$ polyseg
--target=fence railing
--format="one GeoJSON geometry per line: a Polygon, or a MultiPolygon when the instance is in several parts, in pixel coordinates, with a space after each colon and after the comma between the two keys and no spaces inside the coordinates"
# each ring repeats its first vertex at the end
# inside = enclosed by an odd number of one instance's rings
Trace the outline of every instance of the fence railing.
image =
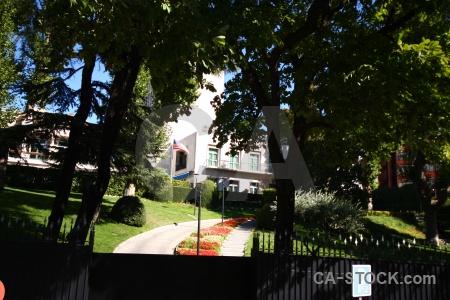
{"type": "Polygon", "coordinates": [[[88,281],[88,276],[95,233],[95,228],[91,227],[89,239],[83,246],[68,243],[66,236],[73,228],[73,223],[69,225],[65,223],[61,226],[58,242],[46,242],[42,237],[47,226],[53,226],[45,220],[41,223],[37,222],[32,219],[14,218],[7,218],[0,216],[0,279],[5,287],[7,298],[12,299],[88,299],[89,294],[88,281]]]}
{"type": "Polygon", "coordinates": [[[450,263],[450,246],[442,243],[438,247],[424,240],[392,236],[358,235],[351,234],[334,236],[317,233],[309,232],[304,235],[295,234],[289,235],[287,239],[282,238],[281,234],[261,231],[254,233],[254,243],[253,247],[262,253],[274,253],[275,242],[282,242],[292,244],[292,254],[297,255],[324,257],[379,259],[390,259],[406,261],[413,260],[427,262],[437,262],[450,263]]]}
{"type": "Polygon", "coordinates": [[[447,246],[435,247],[423,241],[393,237],[379,236],[344,236],[332,237],[327,235],[307,234],[303,236],[290,236],[286,239],[276,234],[265,232],[258,232],[254,234],[252,255],[255,259],[257,272],[256,277],[257,299],[352,299],[352,265],[365,264],[371,265],[371,296],[363,299],[450,299],[450,273],[449,254],[447,246]],[[274,253],[274,245],[278,242],[285,242],[292,246],[292,253],[274,253]]]}

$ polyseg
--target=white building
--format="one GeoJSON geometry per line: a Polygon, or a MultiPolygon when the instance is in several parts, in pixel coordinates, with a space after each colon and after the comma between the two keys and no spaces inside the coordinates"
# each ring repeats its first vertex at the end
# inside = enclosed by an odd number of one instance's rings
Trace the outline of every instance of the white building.
{"type": "Polygon", "coordinates": [[[174,180],[185,179],[193,184],[208,179],[215,180],[220,191],[223,185],[229,191],[256,193],[269,186],[273,180],[273,175],[269,161],[268,150],[261,148],[256,151],[246,152],[242,151],[236,156],[227,155],[230,145],[225,145],[221,148],[217,147],[208,131],[215,116],[214,109],[210,103],[217,94],[221,94],[224,89],[224,77],[223,72],[221,76],[207,76],[207,80],[212,82],[217,91],[213,93],[205,89],[200,90],[200,96],[197,100],[190,116],[179,118],[177,123],[173,122],[169,124],[172,130],[172,135],[188,149],[189,153],[182,151],[169,151],[170,158],[160,161],[159,166],[167,169],[168,173],[172,175],[174,180]]]}

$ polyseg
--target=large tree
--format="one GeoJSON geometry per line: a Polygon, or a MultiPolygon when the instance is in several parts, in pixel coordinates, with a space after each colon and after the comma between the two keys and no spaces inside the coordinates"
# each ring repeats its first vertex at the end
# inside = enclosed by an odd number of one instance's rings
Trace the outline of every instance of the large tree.
{"type": "MultiPolygon", "coordinates": [[[[80,59],[84,64],[81,88],[85,95],[80,97],[80,103],[75,120],[82,125],[92,103],[92,70],[97,57],[104,64],[112,79],[107,108],[103,120],[97,162],[98,172],[95,180],[83,195],[82,203],[71,238],[72,242],[83,242],[87,234],[90,223],[98,214],[111,174],[111,160],[115,147],[115,142],[120,133],[126,115],[132,104],[132,93],[140,70],[145,67],[150,70],[152,84],[156,97],[161,105],[181,103],[191,104],[197,96],[193,92],[202,81],[202,75],[218,69],[220,64],[214,63],[224,61],[222,57],[214,56],[215,48],[222,46],[223,40],[220,36],[220,29],[213,18],[207,15],[210,8],[208,1],[198,1],[186,3],[156,0],[151,1],[124,3],[120,1],[98,1],[94,2],[80,1],[43,1],[39,7],[41,19],[37,24],[44,24],[39,36],[45,37],[44,45],[51,55],[49,59],[56,57],[56,63],[51,65],[63,67],[73,57],[80,59]]],[[[68,167],[69,172],[61,189],[62,197],[56,197],[51,217],[53,233],[46,235],[53,240],[64,213],[68,189],[75,160],[72,155],[73,162],[68,167]]],[[[77,140],[70,140],[68,153],[72,143],[77,144],[77,140]]]]}
{"type": "MultiPolygon", "coordinates": [[[[2,1],[0,4],[0,18],[1,22],[0,27],[0,106],[0,128],[4,127],[11,121],[15,114],[14,109],[11,105],[14,99],[11,93],[11,87],[18,74],[15,63],[14,58],[15,47],[14,42],[14,34],[16,25],[14,21],[15,8],[12,1],[2,1]]],[[[0,191],[4,189],[5,181],[7,159],[8,159],[8,146],[2,143],[0,145],[0,191]]]]}
{"type": "MultiPolygon", "coordinates": [[[[449,117],[443,113],[448,107],[448,44],[449,8],[446,1],[332,1],[328,0],[282,1],[240,1],[220,2],[220,8],[232,11],[223,22],[229,25],[226,41],[232,51],[230,69],[237,70],[227,84],[224,95],[215,101],[217,117],[213,129],[220,145],[230,140],[235,149],[246,149],[248,144],[258,140],[253,132],[262,128],[268,132],[268,147],[272,164],[284,164],[282,169],[273,168],[278,197],[275,229],[280,233],[293,231],[294,188],[305,188],[305,184],[294,185],[293,180],[286,179],[285,173],[294,174],[298,164],[298,156],[291,149],[302,149],[309,135],[321,135],[333,148],[328,149],[344,158],[349,151],[349,142],[363,149],[367,155],[378,156],[394,150],[407,139],[415,147],[432,150],[427,144],[431,137],[430,133],[440,133],[445,137],[449,128],[449,117]],[[275,111],[285,104],[293,113],[293,124],[288,156],[283,158],[279,141],[280,119],[275,111]],[[265,109],[267,113],[263,128],[258,120],[265,109]]],[[[291,251],[289,240],[281,239],[275,249],[291,251]]]]}

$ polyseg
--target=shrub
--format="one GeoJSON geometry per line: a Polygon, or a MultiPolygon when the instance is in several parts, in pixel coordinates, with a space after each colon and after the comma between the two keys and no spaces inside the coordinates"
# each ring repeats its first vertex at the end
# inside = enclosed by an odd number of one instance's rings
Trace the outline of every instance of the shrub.
{"type": "Polygon", "coordinates": [[[333,193],[318,191],[320,192],[306,192],[302,191],[295,194],[295,209],[294,214],[303,222],[305,226],[313,227],[326,232],[355,232],[363,228],[363,221],[364,211],[361,210],[359,204],[355,204],[346,199],[338,198],[333,193]]]}
{"type": "Polygon", "coordinates": [[[265,190],[264,188],[262,192],[263,198],[264,203],[274,203],[276,200],[276,196],[277,192],[275,188],[266,188],[265,190]]]}
{"type": "Polygon", "coordinates": [[[191,197],[193,200],[194,196],[194,192],[192,188],[188,187],[173,186],[173,202],[183,202],[188,201],[191,197]]]}
{"type": "Polygon", "coordinates": [[[205,180],[203,183],[202,198],[202,207],[210,208],[212,204],[213,197],[215,193],[216,189],[216,185],[213,181],[209,180],[205,180]]]}
{"type": "Polygon", "coordinates": [[[146,224],[146,211],[144,205],[138,197],[134,196],[126,196],[119,199],[114,205],[111,211],[110,216],[115,220],[122,223],[132,226],[141,227],[146,224]]]}
{"type": "Polygon", "coordinates": [[[172,183],[173,187],[180,187],[187,188],[191,188],[191,183],[185,180],[173,180],[172,183]]]}
{"type": "Polygon", "coordinates": [[[166,202],[173,201],[173,188],[170,182],[165,185],[151,191],[147,191],[146,195],[146,199],[147,198],[157,201],[166,202]]]}
{"type": "Polygon", "coordinates": [[[274,229],[275,225],[275,221],[276,211],[274,203],[265,203],[261,208],[256,211],[255,217],[257,221],[257,225],[259,227],[257,228],[270,230],[274,229]]]}
{"type": "Polygon", "coordinates": [[[373,210],[392,211],[420,211],[420,200],[417,195],[414,186],[410,184],[399,187],[381,187],[373,191],[372,195],[373,199],[373,210]]]}

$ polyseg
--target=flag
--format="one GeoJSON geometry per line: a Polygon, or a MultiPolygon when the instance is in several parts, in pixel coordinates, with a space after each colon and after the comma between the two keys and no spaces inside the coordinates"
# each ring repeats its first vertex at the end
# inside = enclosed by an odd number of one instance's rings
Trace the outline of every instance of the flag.
{"type": "Polygon", "coordinates": [[[179,140],[174,139],[173,144],[173,150],[177,151],[180,150],[186,152],[188,155],[189,153],[189,152],[187,148],[183,144],[178,141],[179,140]]]}

